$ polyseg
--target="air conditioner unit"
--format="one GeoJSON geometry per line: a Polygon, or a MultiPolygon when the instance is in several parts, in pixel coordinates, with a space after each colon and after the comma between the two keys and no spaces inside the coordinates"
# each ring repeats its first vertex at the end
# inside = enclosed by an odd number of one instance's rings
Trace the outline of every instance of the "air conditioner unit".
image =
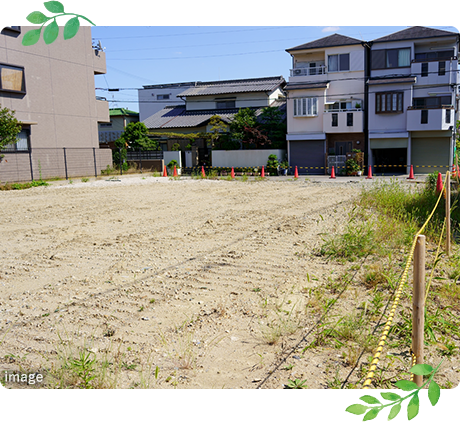
{"type": "Polygon", "coordinates": [[[302,69],[294,69],[294,75],[300,75],[302,73],[302,69]]]}

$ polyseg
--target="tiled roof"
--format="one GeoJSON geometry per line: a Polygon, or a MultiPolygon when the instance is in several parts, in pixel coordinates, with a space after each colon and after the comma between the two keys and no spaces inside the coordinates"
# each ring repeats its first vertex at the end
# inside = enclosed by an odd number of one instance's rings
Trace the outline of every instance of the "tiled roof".
{"type": "Polygon", "coordinates": [[[123,108],[112,108],[114,109],[109,109],[109,115],[112,116],[138,116],[139,114],[140,113],[136,112],[123,108]]]}
{"type": "Polygon", "coordinates": [[[250,92],[269,92],[273,91],[279,87],[283,88],[286,82],[282,76],[274,77],[248,79],[207,82],[197,82],[194,87],[189,88],[179,95],[181,97],[186,97],[212,95],[227,94],[250,92]]]}
{"type": "Polygon", "coordinates": [[[310,49],[314,49],[332,47],[337,46],[352,45],[361,44],[361,40],[345,36],[338,34],[334,34],[329,36],[304,44],[285,50],[289,53],[293,51],[310,49]]]}
{"type": "MultiPolygon", "coordinates": [[[[190,128],[204,126],[214,115],[219,115],[225,122],[230,123],[233,117],[240,109],[212,110],[207,110],[187,111],[184,105],[178,106],[168,106],[143,121],[148,129],[157,129],[190,128]]],[[[277,107],[285,113],[286,101],[277,100],[272,103],[271,106],[277,107]]],[[[260,114],[263,107],[259,108],[255,108],[256,116],[260,114]]]]}
{"type": "Polygon", "coordinates": [[[447,31],[431,28],[419,26],[415,26],[391,34],[377,39],[373,40],[374,43],[404,40],[408,40],[424,38],[455,36],[459,34],[458,33],[447,31]]]}

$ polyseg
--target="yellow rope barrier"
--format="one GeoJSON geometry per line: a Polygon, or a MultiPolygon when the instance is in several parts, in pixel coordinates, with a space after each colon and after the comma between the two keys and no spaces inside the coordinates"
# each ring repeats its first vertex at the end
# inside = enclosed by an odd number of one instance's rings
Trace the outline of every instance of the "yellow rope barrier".
{"type": "Polygon", "coordinates": [[[426,226],[434,214],[446,188],[444,186],[434,207],[431,213],[421,228],[417,233],[414,238],[407,262],[396,293],[390,313],[381,336],[367,375],[363,385],[363,389],[368,389],[376,370],[382,350],[388,335],[401,295],[403,286],[407,278],[410,266],[415,250],[417,238],[424,230],[426,226]]]}

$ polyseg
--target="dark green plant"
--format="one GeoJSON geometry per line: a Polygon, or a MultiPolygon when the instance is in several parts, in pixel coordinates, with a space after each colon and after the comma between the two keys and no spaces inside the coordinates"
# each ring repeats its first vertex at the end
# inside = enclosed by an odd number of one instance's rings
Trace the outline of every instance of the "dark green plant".
{"type": "Polygon", "coordinates": [[[351,158],[352,159],[348,159],[345,163],[346,173],[347,175],[351,175],[354,173],[356,173],[361,170],[361,169],[357,161],[356,160],[351,158]]]}
{"type": "Polygon", "coordinates": [[[81,350],[79,354],[78,358],[73,358],[69,359],[69,364],[70,368],[75,375],[79,379],[81,388],[88,389],[93,388],[90,382],[96,378],[96,355],[91,351],[81,350]]]}
{"type": "Polygon", "coordinates": [[[171,160],[167,165],[167,166],[169,169],[173,169],[175,165],[177,168],[178,162],[175,160],[171,160]]]}
{"type": "Polygon", "coordinates": [[[276,175],[277,173],[277,168],[279,164],[279,163],[277,155],[273,154],[270,154],[268,157],[266,168],[270,175],[276,175]]]}

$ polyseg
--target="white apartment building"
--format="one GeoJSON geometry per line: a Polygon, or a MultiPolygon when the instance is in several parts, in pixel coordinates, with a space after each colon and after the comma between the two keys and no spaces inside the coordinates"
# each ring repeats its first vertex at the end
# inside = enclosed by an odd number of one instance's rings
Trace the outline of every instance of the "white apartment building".
{"type": "Polygon", "coordinates": [[[360,40],[335,34],[324,38],[286,50],[292,57],[292,67],[289,80],[285,89],[288,93],[287,106],[287,118],[288,132],[287,136],[289,161],[292,167],[297,166],[300,174],[324,174],[328,155],[345,155],[355,149],[364,150],[364,115],[363,111],[364,101],[364,72],[365,59],[364,46],[360,40]]]}
{"type": "Polygon", "coordinates": [[[336,34],[286,50],[292,57],[292,67],[289,81],[285,89],[288,93],[287,108],[288,131],[287,135],[289,160],[292,167],[298,166],[299,173],[324,174],[328,156],[345,156],[354,149],[364,151],[366,164],[374,167],[377,172],[408,173],[412,164],[415,172],[422,173],[445,170],[452,165],[458,115],[459,88],[458,67],[459,33],[424,27],[411,27],[372,41],[363,41],[336,34]]]}
{"type": "Polygon", "coordinates": [[[429,173],[435,171],[446,171],[448,166],[453,165],[453,153],[455,141],[455,128],[458,117],[458,59],[459,33],[424,27],[412,27],[369,42],[370,77],[367,81],[369,89],[369,140],[367,152],[370,164],[379,172],[408,172],[411,164],[417,173],[429,173]]]}

